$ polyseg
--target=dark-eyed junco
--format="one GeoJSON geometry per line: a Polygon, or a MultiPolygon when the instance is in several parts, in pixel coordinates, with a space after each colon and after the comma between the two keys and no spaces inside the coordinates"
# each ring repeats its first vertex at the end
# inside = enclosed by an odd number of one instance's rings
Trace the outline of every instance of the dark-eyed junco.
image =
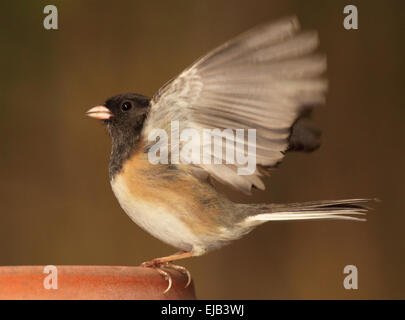
{"type": "MultiPolygon", "coordinates": [[[[265,189],[260,177],[278,164],[288,151],[314,151],[319,145],[319,132],[309,123],[308,116],[312,107],[323,102],[328,83],[320,76],[326,69],[326,56],[313,54],[318,45],[317,32],[299,32],[299,26],[296,18],[288,18],[272,24],[266,24],[244,33],[207,54],[161,88],[152,99],[133,93],[117,95],[107,100],[104,105],[94,107],[87,112],[90,117],[102,120],[112,140],[112,148],[109,171],[112,188],[121,206],[134,222],[159,239],[181,250],[182,252],[145,262],[144,266],[156,268],[169,282],[168,291],[171,285],[170,275],[162,268],[171,267],[189,274],[184,268],[173,264],[174,260],[201,255],[241,237],[266,221],[320,219],[340,219],[363,220],[352,216],[364,214],[367,208],[362,205],[370,199],[338,200],[283,204],[244,204],[232,202],[217,191],[212,182],[212,178],[248,194],[252,188],[265,189]],[[150,139],[154,129],[165,130],[170,135],[173,121],[178,121],[180,130],[191,128],[198,132],[208,129],[219,129],[215,134],[221,139],[225,138],[220,134],[226,129],[255,129],[255,170],[250,174],[240,174],[241,162],[225,162],[225,151],[220,163],[170,161],[166,163],[153,163],[148,154],[158,141],[150,139]]],[[[185,146],[186,142],[170,137],[168,151],[169,155],[185,146]]],[[[245,149],[235,146],[232,151],[245,154],[245,149]]],[[[245,136],[242,142],[251,143],[245,136]]],[[[237,145],[238,138],[230,138],[237,145]]],[[[210,148],[211,155],[216,156],[210,148]]]]}

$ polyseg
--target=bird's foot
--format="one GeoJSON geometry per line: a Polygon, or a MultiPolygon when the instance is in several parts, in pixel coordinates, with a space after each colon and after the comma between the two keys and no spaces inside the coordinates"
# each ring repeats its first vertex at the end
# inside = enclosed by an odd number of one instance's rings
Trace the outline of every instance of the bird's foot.
{"type": "Polygon", "coordinates": [[[191,279],[192,281],[191,274],[185,267],[178,265],[175,264],[171,262],[167,262],[165,266],[168,268],[170,268],[180,272],[187,276],[187,281],[185,287],[186,289],[191,283],[191,279]]]}
{"type": "Polygon", "coordinates": [[[163,293],[164,294],[165,294],[170,291],[170,290],[172,286],[172,276],[166,271],[162,269],[164,268],[168,268],[173,269],[182,273],[186,275],[187,277],[187,282],[185,286],[186,289],[190,284],[191,282],[191,275],[189,271],[184,267],[183,266],[175,265],[174,263],[165,261],[166,262],[159,261],[159,259],[152,259],[154,260],[147,261],[141,264],[142,267],[152,268],[159,272],[160,275],[167,281],[168,281],[168,286],[163,293]]]}

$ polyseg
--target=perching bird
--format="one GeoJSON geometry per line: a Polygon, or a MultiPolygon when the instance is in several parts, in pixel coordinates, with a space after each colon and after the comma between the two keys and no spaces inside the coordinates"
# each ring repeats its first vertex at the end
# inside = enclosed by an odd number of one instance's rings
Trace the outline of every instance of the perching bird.
{"type": "MultiPolygon", "coordinates": [[[[138,94],[121,94],[108,99],[104,105],[94,107],[87,112],[90,117],[102,120],[112,140],[112,149],[109,167],[109,175],[113,191],[123,209],[135,223],[159,239],[181,250],[182,252],[145,262],[144,266],[156,268],[170,282],[166,292],[171,288],[171,277],[162,267],[171,267],[187,273],[190,278],[189,272],[171,261],[201,255],[241,237],[266,221],[320,219],[339,219],[364,220],[352,216],[365,214],[368,209],[362,205],[371,199],[358,199],[323,201],[285,204],[243,204],[232,202],[216,190],[213,179],[249,194],[252,188],[265,189],[261,177],[278,164],[289,151],[312,151],[318,148],[320,132],[311,125],[308,117],[313,106],[323,103],[327,82],[321,75],[326,69],[326,56],[312,53],[318,46],[317,32],[299,32],[298,20],[294,17],[258,27],[241,35],[211,51],[161,88],[151,99],[138,94]],[[240,163],[226,163],[224,151],[220,163],[150,163],[148,154],[157,142],[149,139],[153,129],[163,129],[170,135],[171,123],[174,119],[180,123],[180,130],[192,128],[200,132],[204,129],[256,129],[256,170],[250,175],[239,175],[240,163]]],[[[175,144],[179,150],[185,145],[185,141],[174,142],[173,138],[168,141],[175,144]]],[[[245,154],[245,148],[235,147],[235,152],[245,154]]],[[[170,156],[172,145],[167,150],[170,156]]],[[[245,137],[242,142],[250,143],[245,137]]],[[[218,156],[210,150],[212,156],[218,156]]]]}

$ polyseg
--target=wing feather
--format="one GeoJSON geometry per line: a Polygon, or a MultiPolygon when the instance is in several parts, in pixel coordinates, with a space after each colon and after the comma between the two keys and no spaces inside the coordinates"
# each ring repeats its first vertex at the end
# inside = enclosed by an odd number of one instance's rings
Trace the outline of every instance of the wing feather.
{"type": "MultiPolygon", "coordinates": [[[[144,126],[143,134],[146,141],[152,129],[159,128],[169,131],[171,120],[178,120],[181,128],[193,128],[202,132],[203,129],[256,129],[256,152],[257,170],[251,175],[238,175],[239,164],[230,164],[225,162],[225,149],[220,160],[215,158],[211,150],[211,156],[221,164],[192,164],[198,174],[206,178],[206,174],[201,174],[201,169],[211,176],[244,192],[249,192],[253,186],[264,190],[264,185],[260,178],[265,167],[274,166],[281,161],[288,147],[288,138],[291,132],[291,127],[305,106],[324,103],[327,82],[321,75],[326,69],[326,56],[312,53],[319,45],[317,33],[312,31],[300,32],[297,19],[293,17],[255,28],[218,47],[199,60],[159,90],[152,100],[151,110],[144,126]]],[[[248,155],[247,148],[235,144],[234,153],[248,155]]],[[[235,136],[229,141],[248,143],[247,137],[239,138],[235,136]]],[[[180,142],[180,149],[184,142],[180,142]]]]}

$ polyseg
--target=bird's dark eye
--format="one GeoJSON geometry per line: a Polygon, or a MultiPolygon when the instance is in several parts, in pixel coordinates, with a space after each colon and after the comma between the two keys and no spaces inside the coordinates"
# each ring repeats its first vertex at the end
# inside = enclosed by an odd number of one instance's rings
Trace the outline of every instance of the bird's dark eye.
{"type": "Polygon", "coordinates": [[[128,101],[123,103],[122,102],[121,109],[121,110],[125,112],[131,109],[132,107],[132,103],[128,101]]]}

